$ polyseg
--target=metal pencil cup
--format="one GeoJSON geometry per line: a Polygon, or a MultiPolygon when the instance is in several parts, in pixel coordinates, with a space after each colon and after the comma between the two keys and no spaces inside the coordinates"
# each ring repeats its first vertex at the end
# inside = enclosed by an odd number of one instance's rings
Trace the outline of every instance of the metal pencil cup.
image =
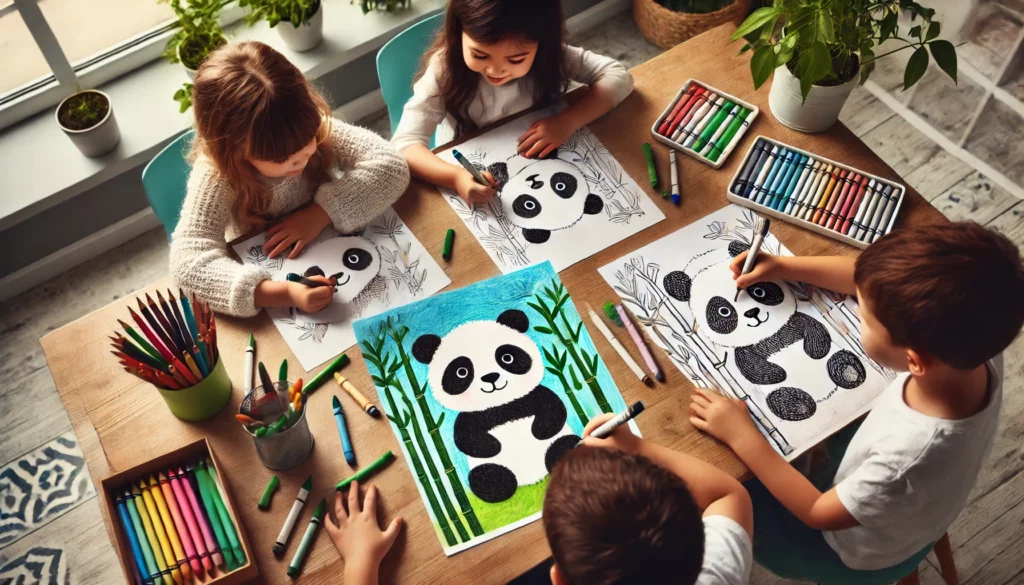
{"type": "MultiPolygon", "coordinates": [[[[261,461],[266,467],[276,470],[286,470],[299,465],[305,461],[312,451],[314,441],[306,419],[304,406],[297,421],[287,429],[266,437],[258,437],[251,433],[257,453],[261,461]]],[[[255,388],[244,397],[240,409],[241,413],[256,418],[260,418],[269,424],[276,420],[287,411],[287,397],[289,382],[275,381],[275,392],[279,397],[282,393],[285,398],[264,399],[267,393],[262,386],[255,388]],[[258,417],[254,416],[253,411],[258,411],[262,416],[258,417]]]]}

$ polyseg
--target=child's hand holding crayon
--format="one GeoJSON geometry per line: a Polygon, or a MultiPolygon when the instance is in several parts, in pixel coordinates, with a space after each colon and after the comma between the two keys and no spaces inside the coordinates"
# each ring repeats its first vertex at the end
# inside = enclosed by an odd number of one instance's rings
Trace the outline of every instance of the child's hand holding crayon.
{"type": "Polygon", "coordinates": [[[605,413],[590,419],[583,432],[583,444],[589,446],[612,448],[636,455],[639,451],[642,439],[634,434],[626,424],[620,425],[607,438],[601,439],[590,436],[596,429],[616,415],[612,413],[605,413]]]}
{"type": "Polygon", "coordinates": [[[729,265],[738,288],[742,289],[759,282],[766,282],[786,279],[784,275],[783,259],[779,257],[762,251],[757,255],[755,264],[749,272],[741,275],[741,271],[748,255],[748,251],[744,251],[734,258],[729,265]]]}
{"type": "Polygon", "coordinates": [[[288,292],[293,306],[307,313],[313,313],[324,309],[332,300],[337,280],[323,276],[309,276],[308,279],[328,285],[324,286],[311,287],[300,283],[291,282],[287,283],[289,287],[288,292]]]}

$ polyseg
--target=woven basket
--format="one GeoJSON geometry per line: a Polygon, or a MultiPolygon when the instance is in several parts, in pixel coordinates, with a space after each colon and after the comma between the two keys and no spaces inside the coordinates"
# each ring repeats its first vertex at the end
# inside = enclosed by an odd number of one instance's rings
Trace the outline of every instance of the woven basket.
{"type": "Polygon", "coordinates": [[[733,4],[714,12],[701,14],[677,12],[666,8],[652,0],[633,0],[633,16],[636,24],[642,35],[650,42],[664,49],[668,49],[698,34],[727,22],[741,23],[750,10],[750,0],[735,0],[733,4]]]}

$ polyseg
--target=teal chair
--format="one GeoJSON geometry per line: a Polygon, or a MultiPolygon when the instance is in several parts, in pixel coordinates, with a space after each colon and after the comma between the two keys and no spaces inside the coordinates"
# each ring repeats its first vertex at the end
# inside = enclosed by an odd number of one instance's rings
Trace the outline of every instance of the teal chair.
{"type": "MultiPolygon", "coordinates": [[[[401,32],[385,44],[378,52],[376,62],[381,91],[388,111],[392,132],[398,127],[405,104],[413,95],[412,85],[416,73],[435,33],[443,26],[444,12],[424,19],[401,32]]],[[[434,141],[432,137],[429,147],[434,148],[434,141]]]]}
{"type": "Polygon", "coordinates": [[[142,173],[142,181],[147,198],[157,217],[163,225],[169,241],[180,217],[181,208],[186,195],[186,184],[190,170],[190,166],[185,157],[190,147],[194,132],[190,130],[167,145],[147,164],[142,173]]]}

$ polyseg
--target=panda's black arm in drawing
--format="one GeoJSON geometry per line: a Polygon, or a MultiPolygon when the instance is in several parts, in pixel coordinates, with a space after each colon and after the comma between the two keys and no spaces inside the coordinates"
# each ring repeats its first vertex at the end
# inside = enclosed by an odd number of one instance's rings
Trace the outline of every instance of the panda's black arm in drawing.
{"type": "Polygon", "coordinates": [[[535,416],[531,429],[534,437],[539,440],[549,439],[559,432],[565,424],[567,416],[567,412],[563,403],[553,391],[539,384],[532,392],[520,400],[530,401],[529,409],[535,416]]]}
{"type": "Polygon", "coordinates": [[[787,376],[783,368],[768,361],[769,357],[798,341],[803,341],[803,351],[814,360],[826,357],[831,346],[831,338],[826,328],[821,323],[804,313],[796,312],[788,319],[787,323],[774,334],[753,345],[736,348],[735,359],[738,367],[745,378],[756,384],[776,384],[785,381],[787,376]]]}
{"type": "Polygon", "coordinates": [[[499,410],[500,408],[476,412],[465,412],[458,415],[455,422],[453,436],[456,447],[462,452],[468,456],[476,458],[489,458],[497,456],[501,451],[502,443],[489,433],[499,423],[494,421],[492,410],[499,410]]]}
{"type": "Polygon", "coordinates": [[[491,430],[500,425],[516,420],[534,417],[531,429],[533,436],[539,440],[551,438],[563,428],[567,417],[567,412],[564,405],[554,392],[541,384],[525,396],[499,406],[476,412],[463,412],[457,416],[454,427],[454,441],[457,448],[468,456],[476,458],[491,458],[501,453],[501,443],[491,434],[491,430]]]}

